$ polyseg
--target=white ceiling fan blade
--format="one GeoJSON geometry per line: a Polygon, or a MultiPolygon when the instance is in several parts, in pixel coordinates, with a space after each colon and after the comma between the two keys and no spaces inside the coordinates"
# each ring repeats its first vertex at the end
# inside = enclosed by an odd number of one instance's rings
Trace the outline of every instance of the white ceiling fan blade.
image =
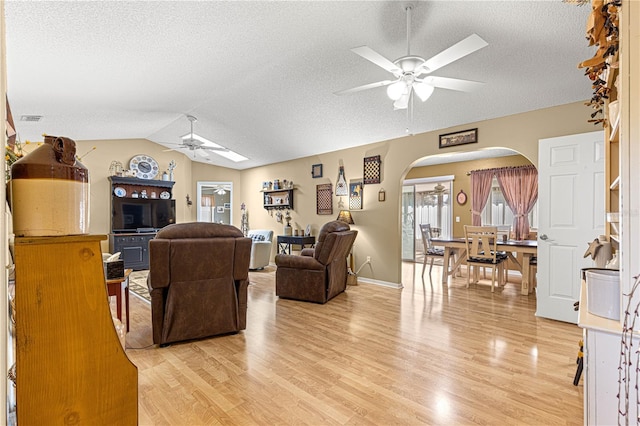
{"type": "Polygon", "coordinates": [[[208,158],[209,156],[209,154],[205,151],[201,149],[195,149],[194,152],[199,156],[204,158],[208,158]]]}
{"type": "Polygon", "coordinates": [[[377,82],[364,85],[353,88],[340,91],[336,92],[333,93],[336,95],[342,95],[349,94],[373,88],[386,86],[393,83],[396,80],[386,80],[378,82],[377,82]]]}
{"type": "Polygon", "coordinates": [[[422,81],[427,84],[435,87],[447,89],[452,90],[468,92],[473,91],[485,85],[483,84],[485,83],[466,80],[433,76],[428,76],[421,80],[422,81]]]}
{"type": "Polygon", "coordinates": [[[176,148],[171,148],[163,150],[163,152],[176,151],[183,150],[181,149],[188,148],[187,146],[176,146],[176,148]]]}
{"type": "Polygon", "coordinates": [[[421,73],[430,73],[480,49],[488,46],[488,43],[481,38],[476,34],[472,34],[472,35],[439,53],[426,61],[418,68],[421,73]]]}
{"type": "Polygon", "coordinates": [[[410,97],[410,92],[408,92],[400,97],[399,99],[394,102],[393,107],[394,105],[394,110],[407,109],[409,103],[410,97]]]}
{"type": "Polygon", "coordinates": [[[392,73],[397,77],[401,75],[402,71],[399,67],[389,60],[383,56],[373,50],[367,46],[362,46],[350,49],[355,53],[367,60],[392,73]]]}

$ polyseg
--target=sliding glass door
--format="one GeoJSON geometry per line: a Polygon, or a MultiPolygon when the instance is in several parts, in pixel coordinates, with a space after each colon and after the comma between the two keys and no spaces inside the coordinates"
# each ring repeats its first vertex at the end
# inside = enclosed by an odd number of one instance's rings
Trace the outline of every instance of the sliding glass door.
{"type": "Polygon", "coordinates": [[[415,245],[415,229],[414,210],[415,204],[414,189],[414,185],[404,185],[402,191],[401,213],[402,229],[402,259],[408,261],[414,261],[415,245]]]}
{"type": "Polygon", "coordinates": [[[453,176],[441,176],[443,177],[407,180],[403,187],[402,210],[402,250],[403,260],[422,261],[424,252],[420,228],[420,224],[430,224],[434,236],[452,237],[452,199],[451,195],[453,182],[453,176]]]}

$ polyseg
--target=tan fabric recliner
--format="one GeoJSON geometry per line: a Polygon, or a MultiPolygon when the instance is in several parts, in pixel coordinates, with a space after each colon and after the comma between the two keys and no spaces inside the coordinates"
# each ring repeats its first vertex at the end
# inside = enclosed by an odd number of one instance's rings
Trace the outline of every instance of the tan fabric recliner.
{"type": "Polygon", "coordinates": [[[153,343],[163,345],[173,342],[237,332],[246,328],[247,293],[249,261],[251,248],[251,239],[245,238],[239,229],[231,225],[195,222],[169,225],[158,232],[155,238],[149,242],[150,267],[147,283],[151,297],[152,313],[153,343]]]}
{"type": "Polygon", "coordinates": [[[351,230],[348,224],[340,221],[331,221],[321,228],[315,248],[302,249],[301,255],[279,254],[274,258],[277,266],[276,277],[276,295],[282,298],[286,298],[321,303],[325,303],[345,290],[347,278],[347,263],[346,259],[357,236],[357,231],[351,230]]]}

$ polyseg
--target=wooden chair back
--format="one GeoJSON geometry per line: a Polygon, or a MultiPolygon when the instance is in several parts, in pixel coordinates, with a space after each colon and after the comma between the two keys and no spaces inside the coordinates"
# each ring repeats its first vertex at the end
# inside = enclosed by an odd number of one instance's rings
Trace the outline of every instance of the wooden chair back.
{"type": "Polygon", "coordinates": [[[496,259],[497,237],[497,227],[493,226],[469,226],[465,225],[464,229],[465,235],[467,254],[467,261],[487,263],[495,263],[496,259]]]}

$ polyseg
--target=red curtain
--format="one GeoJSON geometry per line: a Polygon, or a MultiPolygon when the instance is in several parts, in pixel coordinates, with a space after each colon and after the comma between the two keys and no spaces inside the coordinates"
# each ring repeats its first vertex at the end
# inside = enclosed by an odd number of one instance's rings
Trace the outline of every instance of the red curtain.
{"type": "Polygon", "coordinates": [[[487,202],[491,190],[491,186],[494,172],[494,170],[481,170],[471,171],[471,184],[472,224],[474,226],[481,226],[481,214],[487,202]]]}
{"type": "Polygon", "coordinates": [[[527,238],[529,233],[530,227],[528,216],[536,201],[538,196],[538,172],[534,166],[523,166],[521,167],[512,167],[499,169],[495,169],[495,174],[498,182],[507,204],[514,214],[514,224],[515,240],[521,240],[527,238]]]}

